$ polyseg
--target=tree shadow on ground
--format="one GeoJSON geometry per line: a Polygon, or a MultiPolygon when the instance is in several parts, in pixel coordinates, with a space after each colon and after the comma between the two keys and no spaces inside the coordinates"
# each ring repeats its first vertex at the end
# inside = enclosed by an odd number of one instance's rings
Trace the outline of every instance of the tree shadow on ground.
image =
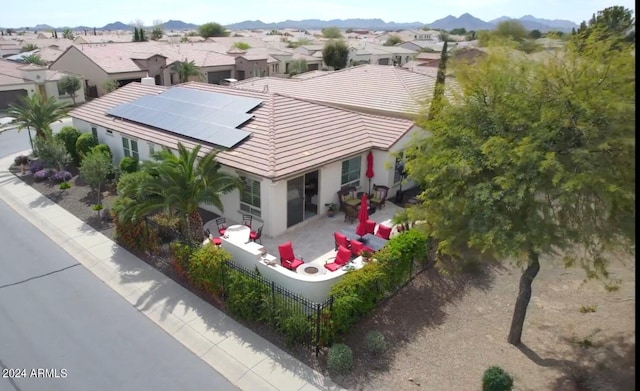
{"type": "MultiPolygon", "coordinates": [[[[577,357],[577,360],[562,360],[546,359],[541,362],[560,368],[562,374],[550,388],[554,391],[576,390],[581,391],[600,391],[635,390],[635,335],[627,333],[618,333],[610,337],[602,339],[596,336],[598,329],[591,336],[581,341],[571,338],[563,338],[564,342],[570,346],[572,351],[572,357],[577,357]]],[[[532,352],[534,357],[538,355],[532,352]]]]}
{"type": "Polygon", "coordinates": [[[345,338],[345,343],[354,350],[354,368],[349,376],[336,377],[337,381],[344,386],[356,386],[360,384],[367,384],[375,373],[388,370],[396,354],[401,354],[405,346],[412,343],[424,329],[437,327],[445,323],[447,315],[444,309],[445,305],[459,303],[471,289],[487,290],[492,287],[496,272],[506,269],[493,258],[470,253],[464,262],[446,261],[443,269],[430,268],[418,275],[409,283],[388,299],[368,318],[360,322],[345,338]],[[372,357],[366,348],[365,337],[369,331],[382,331],[389,349],[380,357],[372,357]]]}

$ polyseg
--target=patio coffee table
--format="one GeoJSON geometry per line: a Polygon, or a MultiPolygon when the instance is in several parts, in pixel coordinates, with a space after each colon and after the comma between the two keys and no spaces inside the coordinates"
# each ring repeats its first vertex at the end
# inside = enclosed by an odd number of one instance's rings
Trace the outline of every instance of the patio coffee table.
{"type": "Polygon", "coordinates": [[[388,240],[378,237],[372,234],[366,234],[361,238],[355,231],[355,227],[353,228],[350,227],[339,230],[350,240],[357,240],[361,242],[375,251],[379,250],[386,246],[388,240]]]}

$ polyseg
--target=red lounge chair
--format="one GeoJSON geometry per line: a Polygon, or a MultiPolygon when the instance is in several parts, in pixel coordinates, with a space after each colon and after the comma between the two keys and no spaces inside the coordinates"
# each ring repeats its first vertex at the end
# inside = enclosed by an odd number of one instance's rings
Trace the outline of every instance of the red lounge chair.
{"type": "Polygon", "coordinates": [[[392,229],[393,228],[382,224],[380,224],[377,231],[376,236],[384,239],[389,240],[392,229]]]}
{"type": "Polygon", "coordinates": [[[371,219],[365,221],[365,230],[366,234],[374,234],[375,232],[375,228],[377,223],[373,220],[369,220],[371,219]]]}
{"type": "Polygon", "coordinates": [[[250,234],[250,240],[254,242],[257,242],[261,244],[261,237],[263,226],[261,226],[256,230],[258,231],[251,231],[250,234]]]}
{"type": "Polygon", "coordinates": [[[363,251],[368,251],[372,253],[376,251],[366,246],[361,242],[355,239],[350,241],[351,245],[351,252],[353,257],[356,257],[360,256],[363,251]]]}
{"type": "Polygon", "coordinates": [[[334,233],[335,243],[335,247],[336,251],[340,246],[342,246],[348,249],[350,248],[350,241],[344,234],[337,232],[334,233]]]}
{"type": "Polygon", "coordinates": [[[304,263],[302,260],[296,259],[292,246],[292,242],[288,242],[278,246],[280,255],[281,263],[282,266],[291,270],[295,271],[297,267],[298,267],[304,263]]]}
{"type": "Polygon", "coordinates": [[[331,271],[335,271],[347,264],[351,259],[351,251],[341,245],[338,249],[336,257],[334,263],[325,264],[325,268],[331,271]]]}

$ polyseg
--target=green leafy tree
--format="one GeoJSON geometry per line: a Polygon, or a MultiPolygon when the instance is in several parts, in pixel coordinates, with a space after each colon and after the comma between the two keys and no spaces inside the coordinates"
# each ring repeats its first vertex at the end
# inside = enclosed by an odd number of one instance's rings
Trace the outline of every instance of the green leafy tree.
{"type": "Polygon", "coordinates": [[[46,98],[42,95],[37,93],[30,96],[21,97],[18,105],[11,105],[8,114],[16,119],[20,130],[26,128],[33,129],[36,133],[37,138],[47,139],[52,133],[50,125],[65,118],[69,110],[69,106],[53,97],[46,98]]]}
{"type": "Polygon", "coordinates": [[[430,130],[432,136],[415,141],[409,149],[406,166],[410,177],[419,182],[423,191],[420,196],[421,203],[413,212],[413,219],[426,221],[431,234],[438,239],[440,253],[459,254],[459,249],[468,246],[500,258],[511,257],[524,265],[508,338],[508,343],[520,345],[527,308],[532,294],[532,284],[540,269],[541,256],[562,252],[568,265],[580,262],[590,278],[608,278],[606,251],[616,249],[634,251],[635,245],[635,58],[630,50],[611,50],[615,42],[611,40],[592,42],[582,52],[569,42],[557,56],[547,56],[544,61],[535,61],[524,55],[516,55],[505,45],[491,49],[488,55],[471,66],[461,63],[451,66],[461,91],[455,102],[444,105],[435,119],[421,123],[421,127],[430,130]]]}
{"type": "Polygon", "coordinates": [[[38,49],[38,46],[32,43],[29,43],[22,46],[21,50],[21,54],[23,52],[28,52],[33,51],[38,49]]]}
{"type": "Polygon", "coordinates": [[[96,193],[97,198],[96,205],[101,205],[101,191],[102,187],[107,181],[110,174],[112,174],[114,169],[111,157],[102,151],[92,151],[84,157],[79,170],[80,174],[96,193]]]}
{"type": "Polygon", "coordinates": [[[391,35],[386,41],[383,45],[384,46],[394,46],[397,44],[402,43],[402,39],[399,36],[395,35],[391,35]]]}
{"type": "Polygon", "coordinates": [[[329,27],[321,29],[324,38],[335,39],[339,39],[343,37],[339,28],[335,27],[329,27]]]}
{"type": "Polygon", "coordinates": [[[155,41],[159,40],[163,37],[164,33],[164,27],[163,29],[164,22],[160,20],[155,20],[153,23],[153,28],[151,32],[151,39],[155,41]]]}
{"type": "Polygon", "coordinates": [[[198,31],[201,37],[205,38],[214,37],[225,37],[229,35],[229,34],[223,26],[219,24],[214,22],[210,22],[202,25],[199,27],[198,31]]]}
{"type": "Polygon", "coordinates": [[[529,32],[529,37],[533,39],[538,39],[542,37],[542,33],[538,29],[534,29],[529,32]]]}
{"type": "Polygon", "coordinates": [[[22,57],[22,61],[27,64],[33,64],[42,66],[46,66],[47,65],[46,61],[42,59],[39,55],[34,53],[29,55],[25,56],[22,57]]]}
{"type": "Polygon", "coordinates": [[[54,136],[63,142],[65,146],[67,151],[75,164],[79,164],[80,158],[77,152],[76,146],[77,140],[81,134],[75,127],[71,126],[65,126],[54,136]]]}
{"type": "Polygon", "coordinates": [[[72,40],[74,39],[74,35],[71,29],[69,28],[65,28],[63,32],[63,38],[66,39],[72,40]]]}
{"type": "Polygon", "coordinates": [[[178,62],[174,65],[173,69],[178,75],[180,82],[184,83],[188,82],[191,77],[195,77],[202,81],[203,75],[199,67],[195,63],[195,61],[186,59],[183,61],[178,62]]]}
{"type": "Polygon", "coordinates": [[[114,91],[120,87],[119,82],[116,80],[108,80],[103,83],[103,88],[105,89],[106,93],[109,93],[114,91]]]}
{"type": "Polygon", "coordinates": [[[455,35],[466,35],[467,33],[466,29],[464,28],[457,28],[450,30],[450,34],[455,35]]]}
{"type": "Polygon", "coordinates": [[[445,95],[445,83],[446,71],[448,56],[447,52],[448,48],[448,42],[444,41],[443,47],[441,52],[441,56],[438,68],[437,76],[434,91],[433,99],[429,108],[429,119],[432,119],[436,117],[441,108],[444,103],[445,95]]]}
{"type": "Polygon", "coordinates": [[[72,159],[63,141],[57,138],[52,138],[47,140],[40,138],[36,138],[35,144],[38,156],[45,162],[46,166],[52,166],[60,171],[64,171],[65,167],[72,159]]]}
{"type": "Polygon", "coordinates": [[[251,48],[251,47],[248,43],[244,42],[235,42],[233,45],[233,47],[241,50],[247,50],[251,48]]]}
{"type": "Polygon", "coordinates": [[[59,89],[69,95],[72,99],[74,106],[76,103],[77,91],[81,90],[81,81],[79,77],[71,75],[63,77],[58,83],[59,89]]]}
{"type": "Polygon", "coordinates": [[[633,11],[621,6],[613,6],[600,11],[592,17],[588,24],[586,22],[582,22],[574,39],[579,45],[580,48],[587,47],[590,41],[603,40],[610,38],[614,39],[614,46],[616,49],[626,45],[631,42],[635,43],[635,19],[633,11]]]}
{"type": "Polygon", "coordinates": [[[289,64],[289,76],[295,76],[293,75],[304,73],[308,71],[308,65],[305,59],[298,59],[300,60],[295,60],[290,63],[289,64]]]}
{"type": "Polygon", "coordinates": [[[499,23],[493,33],[494,37],[504,38],[508,38],[513,40],[519,42],[526,38],[529,34],[527,30],[520,22],[513,20],[507,20],[499,23]]]}
{"type": "Polygon", "coordinates": [[[139,182],[134,189],[122,189],[122,193],[137,201],[122,210],[121,217],[127,220],[135,220],[159,212],[164,212],[181,219],[186,230],[185,236],[191,240],[201,242],[203,238],[203,223],[198,211],[200,204],[210,204],[222,211],[224,207],[220,196],[234,190],[243,188],[243,182],[237,177],[225,173],[220,170],[221,166],[216,160],[217,152],[211,152],[198,159],[201,146],[196,146],[193,150],[189,150],[179,143],[177,156],[167,149],[158,153],[153,157],[158,161],[145,163],[142,168],[142,172],[148,173],[144,181],[139,182]]]}
{"type": "Polygon", "coordinates": [[[322,54],[324,63],[328,66],[330,66],[337,70],[344,68],[347,64],[349,52],[347,45],[342,41],[331,40],[325,44],[322,54]]]}
{"type": "Polygon", "coordinates": [[[98,140],[90,133],[83,133],[76,139],[76,151],[80,159],[82,159],[91,152],[92,149],[98,145],[98,140]]]}

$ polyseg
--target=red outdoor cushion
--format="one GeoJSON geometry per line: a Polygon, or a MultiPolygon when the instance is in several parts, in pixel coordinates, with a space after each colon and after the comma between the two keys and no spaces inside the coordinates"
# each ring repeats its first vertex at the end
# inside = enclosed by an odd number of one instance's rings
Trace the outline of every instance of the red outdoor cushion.
{"type": "Polygon", "coordinates": [[[325,266],[328,270],[333,271],[337,270],[346,264],[351,260],[351,251],[343,246],[339,246],[334,263],[325,264],[325,266]]]}
{"type": "Polygon", "coordinates": [[[220,235],[221,235],[221,236],[225,234],[226,230],[226,228],[222,228],[218,230],[220,235]]]}
{"type": "Polygon", "coordinates": [[[380,224],[377,231],[376,236],[380,237],[381,238],[389,240],[392,229],[393,228],[382,224],[380,224]]]}
{"type": "Polygon", "coordinates": [[[375,228],[377,223],[373,220],[369,220],[371,219],[365,221],[365,230],[367,234],[374,234],[375,232],[375,228]]]}
{"type": "Polygon", "coordinates": [[[296,259],[294,253],[291,240],[288,242],[278,246],[282,265],[283,266],[292,270],[294,270],[298,267],[304,263],[303,261],[296,259]]]}
{"type": "Polygon", "coordinates": [[[335,231],[334,235],[336,247],[336,249],[340,246],[342,246],[346,248],[350,248],[350,243],[348,239],[344,234],[335,231]]]}
{"type": "Polygon", "coordinates": [[[335,271],[342,267],[342,265],[338,265],[337,263],[328,263],[330,264],[325,264],[325,268],[326,268],[331,271],[335,271]]]}
{"type": "Polygon", "coordinates": [[[217,246],[220,246],[222,244],[222,240],[219,238],[213,238],[212,241],[213,244],[217,246]]]}
{"type": "Polygon", "coordinates": [[[363,243],[359,241],[354,239],[355,240],[351,240],[351,251],[352,255],[356,257],[360,255],[364,248],[364,244],[363,243]]]}

